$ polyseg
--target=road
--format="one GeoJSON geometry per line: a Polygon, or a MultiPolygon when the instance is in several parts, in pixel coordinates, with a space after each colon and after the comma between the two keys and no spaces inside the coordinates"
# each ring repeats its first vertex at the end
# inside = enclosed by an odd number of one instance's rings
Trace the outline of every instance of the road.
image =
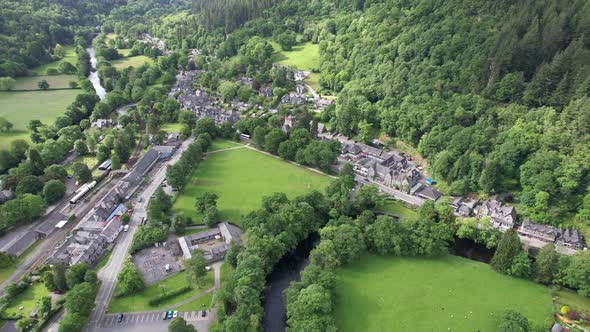
{"type": "Polygon", "coordinates": [[[99,323],[107,312],[108,306],[116,286],[117,276],[121,269],[129,251],[133,235],[141,221],[146,215],[146,210],[149,199],[165,178],[166,174],[166,165],[176,163],[193,139],[189,139],[182,144],[171,159],[166,163],[160,166],[151,177],[151,181],[138,196],[141,200],[135,204],[134,211],[130,221],[130,228],[128,232],[122,232],[115,246],[108,262],[98,273],[101,284],[95,301],[96,305],[91,315],[85,331],[95,331],[98,327],[99,323]]]}

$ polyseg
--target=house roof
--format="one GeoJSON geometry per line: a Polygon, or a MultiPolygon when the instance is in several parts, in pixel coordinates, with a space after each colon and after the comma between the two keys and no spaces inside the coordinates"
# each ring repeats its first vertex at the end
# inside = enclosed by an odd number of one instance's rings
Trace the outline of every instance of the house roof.
{"type": "Polygon", "coordinates": [[[156,161],[158,160],[160,153],[154,149],[150,149],[144,154],[136,164],[132,172],[127,175],[124,180],[133,184],[138,184],[146,173],[147,173],[156,161]]]}
{"type": "Polygon", "coordinates": [[[521,226],[522,231],[523,230],[530,230],[552,236],[556,236],[559,235],[559,230],[552,226],[532,223],[529,218],[526,218],[523,222],[521,226]]]}
{"type": "Polygon", "coordinates": [[[35,229],[36,232],[43,235],[48,235],[54,231],[57,224],[61,221],[68,218],[64,214],[57,212],[53,212],[48,215],[42,218],[42,220],[39,224],[35,229]]]}

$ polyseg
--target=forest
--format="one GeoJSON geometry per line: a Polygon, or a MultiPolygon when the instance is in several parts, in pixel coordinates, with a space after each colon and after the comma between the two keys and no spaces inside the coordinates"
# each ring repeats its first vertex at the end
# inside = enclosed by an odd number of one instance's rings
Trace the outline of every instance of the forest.
{"type": "Polygon", "coordinates": [[[511,2],[481,0],[453,1],[279,1],[272,3],[239,0],[219,2],[201,0],[194,2],[195,15],[174,21],[173,33],[166,25],[158,28],[176,48],[196,47],[206,54],[217,54],[222,71],[236,64],[241,48],[255,36],[279,42],[284,34],[296,34],[298,42],[319,43],[321,66],[312,70],[321,73],[320,93],[338,95],[337,107],[327,109],[320,117],[333,131],[370,143],[375,137],[412,146],[429,161],[428,171],[449,195],[462,195],[474,192],[481,197],[495,193],[511,193],[520,213],[539,222],[564,227],[590,222],[590,195],[588,190],[590,126],[590,49],[590,3],[578,0],[558,1],[552,0],[511,2]],[[209,5],[227,9],[237,5],[249,8],[241,15],[224,15],[207,9],[209,5]]]}

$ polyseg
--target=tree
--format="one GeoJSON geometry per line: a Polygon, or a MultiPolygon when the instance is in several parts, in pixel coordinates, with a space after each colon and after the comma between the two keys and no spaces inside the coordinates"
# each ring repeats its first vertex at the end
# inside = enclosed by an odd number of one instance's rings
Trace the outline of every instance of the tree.
{"type": "Polygon", "coordinates": [[[18,184],[16,188],[16,194],[20,196],[28,193],[33,194],[40,193],[43,189],[43,182],[36,176],[30,175],[24,177],[18,184]]]}
{"type": "Polygon", "coordinates": [[[77,285],[84,282],[84,278],[86,273],[91,267],[86,263],[79,263],[70,267],[66,272],[66,281],[68,288],[72,289],[77,285]]]}
{"type": "Polygon", "coordinates": [[[46,271],[41,275],[41,279],[46,288],[50,291],[53,291],[57,289],[57,287],[54,281],[54,276],[52,272],[53,271],[46,271]]]}
{"type": "Polygon", "coordinates": [[[254,130],[252,137],[253,142],[260,148],[264,148],[265,140],[267,132],[266,128],[262,126],[257,126],[254,130]]]}
{"type": "Polygon", "coordinates": [[[384,201],[383,197],[379,193],[379,189],[374,185],[366,185],[362,186],[354,196],[353,201],[354,206],[360,211],[371,210],[377,207],[382,205],[384,201]]]}
{"type": "Polygon", "coordinates": [[[365,245],[362,233],[358,227],[348,224],[343,224],[339,226],[325,226],[320,232],[322,240],[327,239],[332,241],[339,261],[343,264],[350,262],[357,258],[365,248],[365,245]]]}
{"type": "Polygon", "coordinates": [[[40,317],[45,317],[51,310],[51,297],[47,296],[44,296],[39,300],[37,308],[38,308],[37,312],[40,317]]]}
{"type": "Polygon", "coordinates": [[[182,214],[176,214],[173,219],[172,223],[172,227],[175,233],[178,234],[182,234],[186,228],[188,221],[190,218],[185,216],[182,214]]]}
{"type": "Polygon", "coordinates": [[[534,280],[539,283],[546,284],[552,284],[554,276],[557,271],[558,264],[559,260],[559,254],[556,252],[554,244],[547,244],[540,250],[537,256],[533,267],[534,275],[534,280]]]}
{"type": "Polygon", "coordinates": [[[387,216],[379,216],[374,223],[368,226],[365,231],[365,236],[369,250],[377,253],[381,255],[402,255],[407,254],[407,245],[406,240],[409,236],[409,232],[401,222],[395,220],[391,217],[387,216]]]}
{"type": "Polygon", "coordinates": [[[68,292],[66,294],[65,308],[70,312],[74,313],[78,313],[85,316],[89,315],[94,307],[94,300],[96,296],[97,289],[95,285],[88,283],[85,282],[78,284],[68,292]]]}
{"type": "Polygon", "coordinates": [[[217,224],[219,220],[219,216],[218,211],[216,205],[210,205],[212,206],[208,206],[204,212],[203,220],[205,224],[209,227],[213,227],[217,224]]]}
{"type": "Polygon", "coordinates": [[[287,31],[282,33],[277,36],[277,43],[282,47],[280,48],[284,51],[288,51],[292,50],[292,48],[296,43],[296,34],[291,31],[287,31]]]}
{"type": "Polygon", "coordinates": [[[59,328],[58,332],[78,332],[82,331],[86,323],[87,318],[84,316],[77,313],[67,313],[62,319],[59,323],[59,328]]]}
{"type": "Polygon", "coordinates": [[[64,265],[60,264],[54,264],[52,270],[53,282],[58,290],[64,292],[68,289],[67,287],[67,283],[65,275],[66,271],[66,269],[64,265]]]}
{"type": "Polygon", "coordinates": [[[141,272],[137,268],[131,259],[127,259],[124,264],[123,268],[119,274],[118,279],[118,291],[117,295],[120,296],[135,294],[144,289],[145,287],[144,281],[141,272]]]}
{"type": "Polygon", "coordinates": [[[38,88],[42,90],[48,90],[50,88],[50,84],[45,80],[40,80],[38,83],[38,88]]]}
{"type": "Polygon", "coordinates": [[[63,166],[59,165],[51,165],[47,167],[46,167],[44,171],[44,179],[45,181],[56,180],[65,181],[66,175],[67,177],[67,172],[63,166]]]}
{"type": "Polygon", "coordinates": [[[197,331],[193,325],[187,323],[183,318],[179,317],[172,319],[172,321],[168,326],[168,331],[171,332],[197,332],[197,331]]]}
{"type": "Polygon", "coordinates": [[[236,95],[239,85],[236,83],[230,81],[226,81],[224,82],[223,82],[219,85],[218,90],[224,101],[227,102],[234,98],[236,95]]]}
{"type": "Polygon", "coordinates": [[[56,44],[56,45],[53,52],[54,56],[55,56],[61,59],[62,58],[65,56],[66,52],[65,48],[60,44],[56,44]]]}
{"type": "Polygon", "coordinates": [[[207,208],[211,206],[217,206],[217,201],[219,197],[217,194],[212,193],[208,192],[205,192],[196,200],[195,205],[197,212],[201,214],[204,214],[207,208]]]}
{"type": "Polygon", "coordinates": [[[514,258],[520,253],[522,249],[520,241],[517,232],[511,229],[504,233],[496,251],[491,261],[491,265],[496,271],[508,274],[510,272],[513,262],[514,258]]]}
{"type": "Polygon", "coordinates": [[[213,138],[217,137],[217,128],[215,123],[213,119],[209,117],[204,117],[200,119],[199,119],[196,125],[196,127],[194,131],[194,136],[197,137],[202,134],[206,134],[205,133],[209,134],[211,138],[213,138]]]}
{"type": "Polygon", "coordinates": [[[247,102],[253,94],[254,92],[251,87],[247,85],[242,85],[237,91],[237,95],[238,99],[242,102],[247,102]]]}
{"type": "Polygon", "coordinates": [[[49,180],[43,188],[43,196],[48,204],[52,204],[52,203],[56,202],[64,196],[66,192],[66,187],[62,181],[58,180],[49,180]]]}
{"type": "Polygon", "coordinates": [[[88,152],[88,147],[83,139],[79,139],[75,141],[74,146],[74,150],[78,155],[83,156],[87,154],[88,152]]]}
{"type": "Polygon", "coordinates": [[[117,170],[121,169],[121,161],[118,155],[117,156],[116,154],[111,157],[111,169],[113,170],[117,170]]]}
{"type": "Polygon", "coordinates": [[[72,165],[72,169],[73,175],[80,185],[81,184],[86,183],[91,181],[92,179],[92,174],[87,165],[83,163],[77,162],[72,165]]]}
{"type": "Polygon", "coordinates": [[[0,91],[8,91],[13,90],[16,84],[16,80],[14,78],[8,77],[0,77],[0,91]]]}
{"type": "Polygon", "coordinates": [[[287,139],[286,135],[282,130],[278,128],[273,128],[265,137],[265,141],[264,148],[266,151],[276,155],[278,152],[280,144],[287,139]]]}
{"type": "Polygon", "coordinates": [[[4,117],[0,117],[0,131],[5,132],[10,132],[14,126],[14,124],[10,122],[5,118],[4,117]]]}
{"type": "Polygon", "coordinates": [[[110,158],[111,154],[111,149],[108,145],[104,144],[99,144],[97,150],[98,150],[96,156],[99,163],[101,163],[105,161],[110,158]]]}
{"type": "Polygon", "coordinates": [[[17,330],[23,332],[32,330],[30,329],[35,325],[35,320],[29,317],[25,317],[20,319],[16,322],[15,326],[17,330]]]}
{"type": "Polygon", "coordinates": [[[590,251],[581,251],[570,257],[561,257],[559,263],[558,272],[555,278],[556,282],[567,286],[577,290],[579,295],[590,297],[590,278],[587,277],[590,276],[590,251]]]}
{"type": "Polygon", "coordinates": [[[529,321],[525,316],[518,312],[511,310],[506,310],[502,315],[500,323],[498,327],[498,332],[529,332],[529,321]]]}
{"type": "Polygon", "coordinates": [[[35,148],[30,148],[27,153],[27,162],[30,168],[33,175],[42,175],[45,167],[45,164],[41,155],[37,149],[35,148]]]}
{"type": "Polygon", "coordinates": [[[523,251],[519,252],[514,258],[511,266],[509,272],[509,274],[517,277],[525,279],[529,277],[531,273],[531,263],[527,253],[523,251]]]}
{"type": "Polygon", "coordinates": [[[196,283],[200,289],[204,284],[204,279],[206,275],[207,271],[207,266],[208,264],[201,251],[198,250],[192,253],[192,258],[185,261],[185,266],[187,274],[187,278],[189,283],[196,283]]]}

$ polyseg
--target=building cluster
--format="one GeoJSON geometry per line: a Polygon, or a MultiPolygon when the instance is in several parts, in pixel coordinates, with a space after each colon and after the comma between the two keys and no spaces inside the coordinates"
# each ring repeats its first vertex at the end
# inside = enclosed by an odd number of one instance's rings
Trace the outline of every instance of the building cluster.
{"type": "Polygon", "coordinates": [[[130,198],[143,181],[146,175],[160,159],[161,153],[151,148],[139,159],[132,170],[107,193],[83,219],[66,239],[62,245],[56,249],[49,259],[50,264],[61,264],[72,265],[83,262],[93,265],[101,259],[108,250],[109,246],[114,242],[122,229],[121,216],[128,212],[123,203],[130,198]]]}
{"type": "Polygon", "coordinates": [[[386,153],[385,151],[365,144],[357,143],[345,143],[342,148],[340,159],[352,164],[354,172],[363,177],[370,178],[377,182],[387,186],[421,198],[437,201],[443,194],[430,185],[426,183],[426,179],[418,170],[415,166],[410,163],[407,157],[399,155],[386,153]]]}
{"type": "Polygon", "coordinates": [[[479,204],[477,200],[463,197],[454,198],[451,205],[455,210],[456,214],[463,217],[469,217],[474,216],[480,219],[487,216],[492,227],[504,232],[510,229],[515,229],[522,236],[539,240],[544,242],[556,244],[578,250],[583,249],[585,245],[583,238],[579,231],[574,229],[567,229],[563,230],[549,225],[536,224],[532,222],[527,218],[519,225],[517,219],[517,214],[515,208],[506,204],[497,196],[493,196],[479,204]]]}
{"type": "Polygon", "coordinates": [[[240,116],[239,112],[235,110],[230,110],[226,111],[219,105],[219,101],[215,98],[211,98],[207,92],[200,89],[193,89],[192,82],[203,71],[195,70],[190,71],[181,71],[169,95],[171,98],[175,98],[181,105],[185,109],[194,112],[197,118],[210,117],[218,124],[228,121],[231,122],[235,122],[239,120],[240,116]]]}
{"type": "Polygon", "coordinates": [[[197,233],[178,238],[179,244],[183,253],[183,258],[188,259],[192,258],[192,253],[196,250],[202,251],[205,258],[209,263],[222,260],[229,249],[232,242],[238,245],[242,244],[240,236],[241,236],[242,232],[239,228],[231,224],[224,222],[218,224],[216,228],[209,229],[202,232],[197,233]]]}

